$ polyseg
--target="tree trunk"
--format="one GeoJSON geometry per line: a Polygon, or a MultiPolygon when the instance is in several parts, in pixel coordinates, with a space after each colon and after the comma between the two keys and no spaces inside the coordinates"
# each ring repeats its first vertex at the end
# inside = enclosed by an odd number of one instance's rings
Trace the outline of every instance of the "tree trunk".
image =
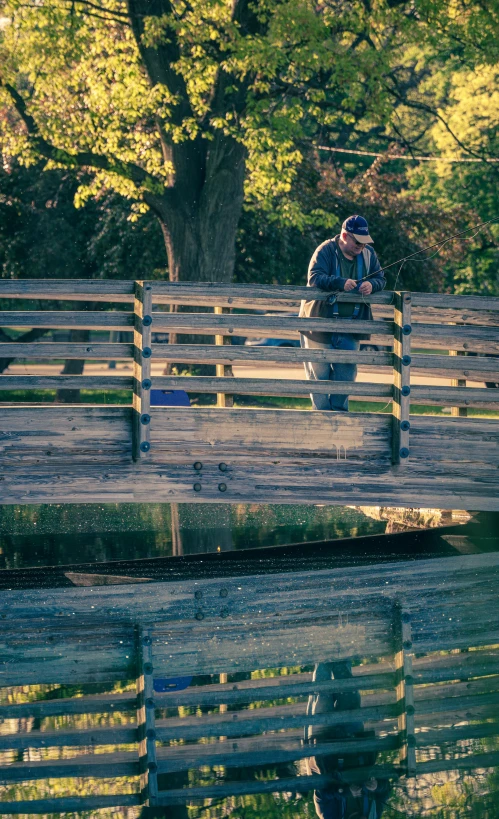
{"type": "MultiPolygon", "coordinates": [[[[80,403],[80,389],[58,389],[56,393],[55,403],[80,403]]],[[[66,359],[61,375],[82,375],[84,368],[85,360],[71,359],[66,359]]],[[[70,330],[70,342],[77,343],[85,343],[89,341],[89,330],[70,330]]]]}

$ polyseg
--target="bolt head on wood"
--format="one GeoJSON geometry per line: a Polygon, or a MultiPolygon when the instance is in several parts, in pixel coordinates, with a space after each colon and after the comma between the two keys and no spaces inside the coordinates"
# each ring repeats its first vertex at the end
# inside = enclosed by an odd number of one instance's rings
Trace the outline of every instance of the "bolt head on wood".
{"type": "Polygon", "coordinates": [[[203,596],[203,591],[199,589],[195,591],[194,595],[195,599],[201,599],[203,596]]]}
{"type": "Polygon", "coordinates": [[[152,674],[153,672],[153,665],[150,663],[145,663],[144,666],[144,673],[148,675],[152,674]]]}
{"type": "Polygon", "coordinates": [[[408,431],[410,428],[410,422],[406,420],[403,420],[400,424],[400,429],[403,431],[408,431]]]}
{"type": "Polygon", "coordinates": [[[402,358],[402,364],[405,366],[409,366],[411,363],[411,356],[409,355],[404,355],[402,358]]]}
{"type": "Polygon", "coordinates": [[[203,465],[202,463],[198,461],[193,464],[193,468],[197,471],[203,470],[202,469],[203,465]]]}
{"type": "Polygon", "coordinates": [[[142,318],[142,325],[145,327],[151,326],[152,324],[152,316],[148,315],[144,315],[142,318]]]}
{"type": "Polygon", "coordinates": [[[223,463],[223,462],[219,464],[219,470],[222,472],[226,472],[228,468],[226,463],[223,463]]]}
{"type": "Polygon", "coordinates": [[[153,698],[147,698],[145,701],[145,706],[150,709],[154,709],[155,707],[155,702],[153,698]]]}
{"type": "Polygon", "coordinates": [[[408,385],[404,385],[401,390],[401,394],[406,397],[409,395],[410,395],[410,388],[408,385]]]}
{"type": "Polygon", "coordinates": [[[224,619],[228,617],[229,611],[227,607],[223,607],[220,612],[220,616],[224,619]]]}
{"type": "Polygon", "coordinates": [[[150,415],[146,413],[145,413],[141,415],[141,423],[144,425],[146,425],[150,423],[151,419],[150,415]]]}
{"type": "Polygon", "coordinates": [[[150,450],[150,443],[147,441],[143,441],[140,445],[140,451],[146,453],[150,450]]]}
{"type": "Polygon", "coordinates": [[[152,351],[150,347],[144,347],[142,350],[142,357],[145,358],[150,358],[152,355],[152,351]]]}
{"type": "Polygon", "coordinates": [[[412,331],[412,329],[411,325],[407,324],[402,326],[402,333],[405,335],[410,335],[412,331]]]}
{"type": "Polygon", "coordinates": [[[401,448],[399,453],[400,457],[400,458],[404,459],[409,457],[409,449],[404,447],[402,448],[401,448]]]}
{"type": "Polygon", "coordinates": [[[149,390],[151,387],[152,383],[150,379],[146,378],[141,382],[142,389],[147,390],[149,390]]]}
{"type": "Polygon", "coordinates": [[[219,491],[221,492],[225,492],[227,489],[227,485],[224,483],[220,483],[218,486],[219,491]]]}
{"type": "Polygon", "coordinates": [[[194,491],[197,492],[201,491],[202,487],[200,483],[195,483],[193,486],[194,491]]]}
{"type": "Polygon", "coordinates": [[[143,639],[143,645],[148,646],[152,645],[152,638],[149,636],[145,636],[143,639]]]}
{"type": "Polygon", "coordinates": [[[197,611],[195,615],[195,619],[199,621],[202,621],[204,618],[204,613],[201,611],[197,611]]]}
{"type": "Polygon", "coordinates": [[[228,595],[228,589],[226,588],[222,588],[220,591],[220,597],[222,598],[226,598],[228,595]]]}

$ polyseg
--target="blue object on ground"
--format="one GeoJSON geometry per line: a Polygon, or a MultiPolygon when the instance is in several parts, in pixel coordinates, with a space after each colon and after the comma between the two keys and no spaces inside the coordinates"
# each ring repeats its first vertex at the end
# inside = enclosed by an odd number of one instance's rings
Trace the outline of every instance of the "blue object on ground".
{"type": "Polygon", "coordinates": [[[151,389],[150,394],[150,406],[177,406],[190,407],[191,405],[188,394],[183,390],[165,390],[151,389]]]}
{"type": "Polygon", "coordinates": [[[153,680],[153,687],[155,692],[162,693],[173,691],[180,691],[188,688],[192,680],[192,676],[187,677],[178,677],[165,679],[159,678],[153,680]]]}

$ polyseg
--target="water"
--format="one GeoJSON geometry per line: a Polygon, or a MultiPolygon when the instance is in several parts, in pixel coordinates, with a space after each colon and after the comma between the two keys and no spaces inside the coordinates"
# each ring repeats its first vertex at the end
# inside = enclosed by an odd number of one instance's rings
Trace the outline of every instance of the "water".
{"type": "MultiPolygon", "coordinates": [[[[174,819],[337,819],[319,808],[334,792],[311,784],[300,793],[299,779],[342,773],[347,815],[368,816],[369,778],[362,779],[363,797],[347,781],[359,764],[358,754],[321,755],[320,742],[381,742],[375,762],[378,767],[397,765],[398,751],[392,749],[400,726],[389,707],[397,698],[393,683],[376,684],[376,674],[392,672],[396,661],[393,642],[398,615],[391,602],[397,598],[413,612],[414,630],[424,638],[412,657],[415,688],[418,774],[416,778],[377,775],[378,819],[427,816],[436,819],[499,819],[499,631],[496,590],[499,519],[498,514],[300,506],[123,504],[105,505],[0,507],[0,585],[9,591],[0,607],[1,663],[15,656],[25,678],[0,689],[0,706],[39,703],[53,712],[0,712],[0,768],[11,776],[0,785],[0,802],[138,792],[138,776],[122,775],[120,767],[137,758],[135,675],[110,672],[136,649],[134,623],[150,613],[149,622],[161,622],[161,611],[175,611],[175,597],[186,584],[201,591],[178,603],[178,621],[153,639],[156,730],[169,738],[157,742],[160,791],[215,785],[232,789],[232,795],[164,807],[153,814],[174,819]],[[92,753],[97,745],[94,760],[115,754],[105,777],[66,776],[13,781],[15,765],[42,762],[56,766],[92,753]],[[350,673],[371,681],[312,704],[297,688],[311,681],[350,679],[350,673]],[[341,724],[322,737],[319,727],[303,731],[304,714],[330,715],[341,724]],[[79,682],[78,671],[86,649],[92,658],[84,668],[102,675],[101,682],[79,682]],[[89,646],[85,649],[85,619],[104,604],[107,614],[97,617],[89,646]],[[359,705],[368,709],[360,723],[348,722],[341,712],[359,705]],[[481,756],[486,762],[472,770],[459,769],[459,759],[467,755],[481,756]],[[63,745],[53,737],[87,729],[87,741],[69,739],[63,745]],[[266,781],[289,779],[289,786],[278,792],[263,792],[266,781]],[[438,633],[447,634],[448,648],[434,651],[429,646],[438,633]],[[315,568],[333,572],[331,586],[312,575],[315,568]],[[383,594],[394,582],[407,591],[393,593],[387,606],[383,594]],[[85,712],[87,697],[103,696],[102,705],[85,712]],[[433,707],[447,697],[457,697],[447,713],[433,707]],[[294,658],[293,662],[271,664],[273,651],[294,658]],[[106,729],[122,732],[115,739],[94,733],[106,729]],[[295,571],[304,573],[298,590],[292,593],[295,571]],[[8,747],[9,737],[21,738],[18,750],[8,747]],[[108,709],[120,696],[130,704],[108,709]],[[101,589],[104,576],[119,585],[101,589]],[[461,733],[458,740],[447,739],[451,728],[461,733]],[[238,794],[242,782],[256,792],[238,794]],[[165,583],[136,583],[141,576],[165,583]],[[263,688],[276,684],[275,693],[264,694],[263,688]],[[279,692],[277,684],[299,686],[279,692]],[[243,698],[245,685],[254,693],[243,698]],[[272,572],[281,573],[275,587],[272,572]],[[219,671],[225,661],[230,673],[219,671]],[[78,706],[75,714],[65,700],[78,706]]],[[[73,811],[76,817],[145,817],[140,806],[123,806],[73,811]]],[[[40,815],[53,818],[54,808],[40,815]]]]}

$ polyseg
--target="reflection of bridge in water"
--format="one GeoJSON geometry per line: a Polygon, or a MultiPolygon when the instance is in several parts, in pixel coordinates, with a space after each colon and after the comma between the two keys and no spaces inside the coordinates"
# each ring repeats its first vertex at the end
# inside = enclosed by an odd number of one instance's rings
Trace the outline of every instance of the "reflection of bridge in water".
{"type": "MultiPolygon", "coordinates": [[[[72,375],[49,372],[28,375],[10,371],[0,376],[0,389],[14,391],[2,412],[0,438],[0,500],[4,503],[134,501],[308,503],[419,506],[491,510],[498,509],[498,417],[464,417],[469,409],[498,410],[499,390],[484,387],[499,382],[499,298],[385,292],[370,298],[376,318],[371,322],[299,318],[288,313],[309,290],[297,287],[150,282],[32,281],[0,281],[0,299],[17,307],[0,313],[0,327],[29,328],[43,335],[40,341],[0,343],[0,358],[30,361],[121,361],[134,366],[133,374],[72,375]],[[304,361],[351,362],[386,376],[387,382],[315,382],[314,392],[349,393],[352,400],[375,401],[372,412],[341,414],[288,409],[232,407],[232,397],[306,397],[311,383],[301,380],[232,377],[231,364],[301,365],[304,361]],[[296,338],[300,329],[371,333],[376,350],[347,351],[229,345],[234,336],[296,338]],[[112,400],[113,390],[129,391],[130,405],[26,405],[26,391],[49,389],[105,391],[104,401],[112,400]],[[150,390],[184,390],[199,397],[216,393],[219,405],[192,408],[151,406],[150,390]],[[217,365],[217,375],[162,375],[152,371],[156,361],[177,365],[217,365]],[[44,341],[43,331],[62,330],[86,334],[86,341],[44,341]],[[411,414],[411,407],[452,407],[457,417],[411,414]],[[216,337],[217,344],[176,343],[178,334],[216,337]],[[130,333],[130,342],[108,342],[108,332],[130,333]],[[48,310],[31,310],[29,299],[47,299],[48,310]],[[206,312],[176,312],[180,304],[206,312]],[[434,383],[434,377],[451,379],[450,387],[434,383]],[[169,334],[170,344],[159,343],[157,333],[169,334]],[[62,309],[82,302],[85,309],[62,309]],[[391,415],[378,411],[392,405],[391,415]]],[[[341,300],[353,301],[356,297],[342,293],[341,300]]]]}
{"type": "Polygon", "coordinates": [[[369,777],[394,782],[441,772],[492,768],[498,765],[499,641],[499,555],[492,553],[310,572],[304,557],[292,572],[95,587],[4,591],[0,611],[1,656],[0,685],[60,684],[62,695],[74,693],[72,686],[98,682],[109,692],[114,684],[137,679],[126,691],[1,705],[0,717],[5,721],[0,746],[5,759],[1,774],[0,806],[2,813],[51,813],[143,804],[167,808],[243,794],[307,791],[331,786],[331,773],[320,761],[343,759],[342,775],[345,783],[364,781],[369,777]],[[361,692],[360,707],[348,710],[333,708],[306,713],[308,696],[343,695],[361,692]],[[353,660],[353,677],[312,680],[313,665],[347,659],[353,660]],[[341,735],[341,726],[359,722],[362,730],[341,735]],[[45,783],[58,781],[57,795],[49,796],[45,783]],[[304,763],[312,758],[317,762],[315,776],[304,763]]]}

